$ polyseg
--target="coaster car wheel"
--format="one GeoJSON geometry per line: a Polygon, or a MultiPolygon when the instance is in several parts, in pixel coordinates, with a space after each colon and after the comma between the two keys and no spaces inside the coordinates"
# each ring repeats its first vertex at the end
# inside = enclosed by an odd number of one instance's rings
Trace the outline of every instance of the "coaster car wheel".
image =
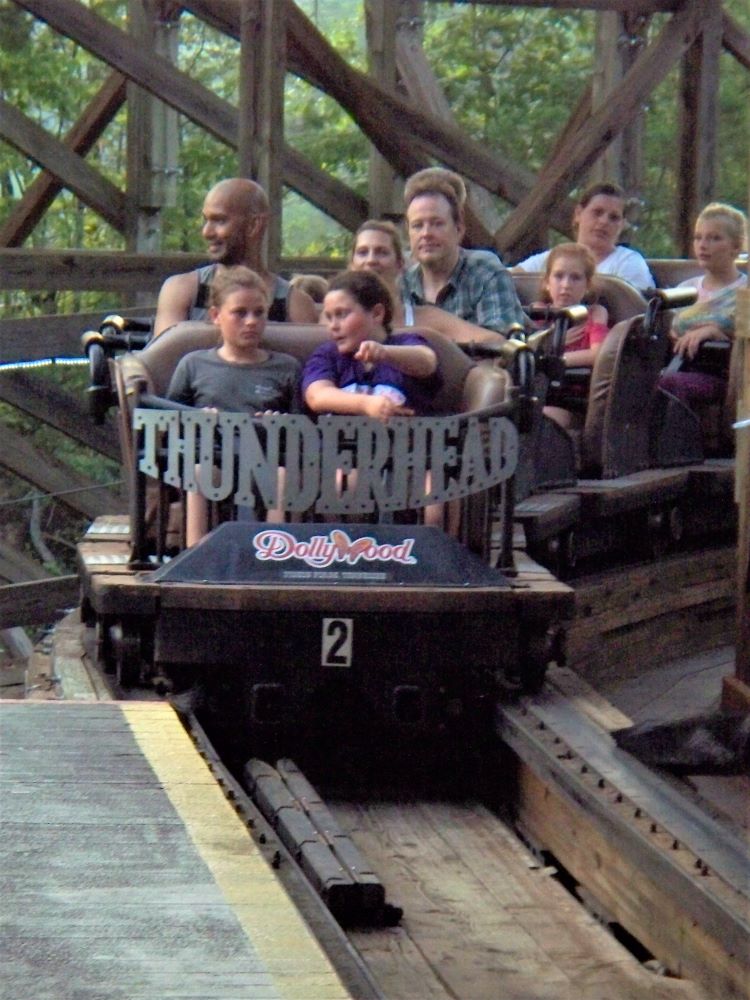
{"type": "Polygon", "coordinates": [[[134,625],[123,622],[117,622],[109,628],[109,638],[114,659],[115,673],[117,684],[122,688],[131,688],[142,682],[142,669],[144,665],[140,632],[134,625]]]}

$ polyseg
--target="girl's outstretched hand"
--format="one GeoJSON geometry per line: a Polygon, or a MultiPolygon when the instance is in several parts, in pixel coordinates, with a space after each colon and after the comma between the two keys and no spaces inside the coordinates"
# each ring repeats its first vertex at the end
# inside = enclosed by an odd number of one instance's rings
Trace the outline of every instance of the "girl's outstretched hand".
{"type": "Polygon", "coordinates": [[[354,356],[356,360],[366,364],[379,362],[385,359],[386,355],[386,347],[381,343],[374,340],[365,340],[360,345],[354,356]]]}

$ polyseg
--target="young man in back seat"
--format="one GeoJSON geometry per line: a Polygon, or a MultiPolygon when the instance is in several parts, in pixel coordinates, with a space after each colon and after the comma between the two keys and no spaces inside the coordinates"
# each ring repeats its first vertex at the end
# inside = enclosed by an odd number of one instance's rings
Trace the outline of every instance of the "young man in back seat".
{"type": "MultiPolygon", "coordinates": [[[[626,205],[625,192],[617,185],[605,182],[593,184],[582,193],[575,206],[573,217],[573,225],[576,241],[589,249],[595,258],[597,274],[612,275],[628,282],[641,292],[654,287],[656,283],[643,256],[637,251],[618,242],[626,225],[625,211],[626,205]]],[[[544,272],[549,249],[535,254],[516,264],[514,270],[530,272],[544,272]]]]}

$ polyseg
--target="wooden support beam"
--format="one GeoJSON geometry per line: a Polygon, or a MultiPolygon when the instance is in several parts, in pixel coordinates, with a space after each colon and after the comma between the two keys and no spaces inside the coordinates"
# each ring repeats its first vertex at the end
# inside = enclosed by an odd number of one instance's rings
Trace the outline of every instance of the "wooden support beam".
{"type": "Polygon", "coordinates": [[[559,10],[573,9],[577,10],[614,11],[640,13],[674,12],[682,6],[683,0],[470,0],[470,2],[481,5],[502,7],[506,6],[540,8],[559,10]]]}
{"type": "Polygon", "coordinates": [[[692,236],[695,219],[703,206],[712,200],[715,187],[717,160],[718,96],[719,62],[721,51],[722,29],[721,5],[707,4],[704,9],[701,20],[701,32],[682,58],[681,67],[678,120],[680,124],[677,146],[679,153],[679,164],[677,172],[676,213],[675,233],[678,252],[684,257],[692,254],[692,236]]]}
{"type": "Polygon", "coordinates": [[[284,180],[285,184],[339,223],[345,228],[354,231],[370,214],[368,201],[335,177],[319,168],[286,143],[284,149],[284,180]]]}
{"type": "MultiPolygon", "coordinates": [[[[646,43],[649,17],[615,11],[607,11],[596,14],[595,66],[592,81],[592,111],[604,107],[622,84],[623,77],[633,64],[646,43]]],[[[588,178],[588,182],[606,182],[619,184],[627,194],[626,216],[629,227],[637,228],[644,180],[643,144],[644,116],[642,110],[602,152],[593,165],[588,178]]],[[[628,229],[623,238],[631,237],[628,229]]]]}
{"type": "MultiPolygon", "coordinates": [[[[621,154],[622,162],[621,184],[629,196],[626,212],[629,228],[625,233],[625,238],[629,237],[640,221],[641,197],[645,182],[644,137],[645,133],[645,113],[642,109],[628,125],[623,129],[621,154]]],[[[650,17],[630,13],[624,15],[625,38],[629,39],[623,55],[624,71],[629,70],[646,44],[650,17]]]]}
{"type": "MultiPolygon", "coordinates": [[[[549,155],[549,162],[553,161],[569,141],[571,136],[576,134],[590,118],[592,113],[592,84],[589,80],[566,122],[560,131],[549,155]]],[[[546,249],[549,245],[548,234],[549,230],[548,221],[542,217],[537,227],[528,226],[520,239],[515,243],[512,252],[504,252],[503,259],[509,266],[536,252],[546,249]]],[[[572,227],[572,209],[566,233],[571,240],[575,238],[572,227]]]]}
{"type": "Polygon", "coordinates": [[[53,494],[70,509],[92,520],[107,513],[122,512],[126,507],[126,501],[110,488],[102,486],[71,470],[55,465],[22,435],[5,426],[3,430],[3,446],[0,452],[0,466],[6,469],[46,494],[53,494]]]}
{"type": "MultiPolygon", "coordinates": [[[[612,92],[616,91],[624,73],[620,40],[624,27],[622,14],[609,10],[598,13],[595,18],[596,22],[592,79],[592,112],[606,105],[612,92]]],[[[589,178],[591,182],[606,181],[622,184],[621,154],[622,150],[622,135],[617,135],[592,166],[589,178]]]]}
{"type": "MultiPolygon", "coordinates": [[[[120,73],[112,72],[63,140],[64,145],[72,152],[80,156],[85,156],[97,141],[125,101],[126,81],[120,73]]],[[[44,171],[27,189],[21,199],[0,226],[0,246],[15,247],[22,245],[64,185],[48,171],[44,171]]]]}
{"type": "MultiPolygon", "coordinates": [[[[292,1],[287,0],[288,51],[290,68],[332,96],[348,111],[379,150],[402,175],[412,172],[415,150],[437,160],[514,204],[518,203],[533,186],[534,174],[519,167],[496,150],[489,151],[479,143],[473,141],[462,130],[416,108],[409,102],[390,94],[367,77],[350,67],[292,1]],[[393,128],[391,122],[399,122],[399,128],[393,128]]],[[[550,222],[563,233],[569,229],[571,208],[563,196],[549,206],[550,222]]],[[[212,5],[211,0],[194,1],[187,5],[192,11],[212,5]]]]}
{"type": "MultiPolygon", "coordinates": [[[[380,86],[395,94],[397,81],[396,60],[396,42],[401,13],[404,4],[403,0],[365,0],[365,12],[368,67],[371,76],[380,86]]],[[[369,160],[369,200],[373,216],[378,217],[391,216],[402,213],[401,198],[396,197],[396,174],[388,161],[371,145],[369,160]]]]}
{"type": "Polygon", "coordinates": [[[23,288],[27,290],[43,289],[52,290],[67,289],[129,292],[140,285],[146,290],[158,291],[165,277],[205,262],[205,255],[179,253],[151,254],[132,254],[124,252],[96,251],[72,251],[0,249],[0,289],[23,288]]]}
{"type": "Polygon", "coordinates": [[[725,49],[731,53],[746,69],[750,70],[750,33],[746,30],[727,12],[722,11],[722,43],[725,49]]]}
{"type": "MultiPolygon", "coordinates": [[[[73,0],[18,0],[24,7],[55,29],[89,50],[95,56],[109,62],[114,62],[126,77],[157,96],[232,148],[237,148],[239,115],[238,110],[171,65],[169,61],[158,55],[146,56],[126,34],[73,0]]],[[[322,171],[286,144],[284,148],[284,163],[285,179],[289,185],[345,226],[357,220],[353,228],[367,217],[366,203],[341,182],[322,171]]],[[[237,4],[231,4],[232,37],[239,38],[239,16],[237,4]]]]}
{"type": "MultiPolygon", "coordinates": [[[[0,248],[0,289],[53,290],[99,290],[115,292],[126,292],[141,288],[156,293],[167,276],[193,269],[206,261],[205,255],[187,253],[131,254],[124,252],[73,250],[69,251],[12,249],[0,248]]],[[[314,273],[330,272],[342,262],[328,258],[293,257],[281,259],[281,270],[287,274],[301,270],[314,273]]],[[[0,320],[0,330],[19,330],[18,336],[32,335],[35,327],[46,320],[67,327],[69,317],[62,315],[26,319],[0,320]]],[[[82,332],[92,322],[96,327],[105,314],[103,309],[100,313],[84,314],[80,318],[82,332]]],[[[7,344],[4,339],[0,363],[10,360],[6,352],[7,344]]],[[[128,308],[129,315],[138,315],[138,309],[128,308]]],[[[46,353],[35,357],[55,356],[46,353]]],[[[58,350],[57,355],[70,354],[58,350]]],[[[108,311],[123,311],[115,308],[108,311]]]]}
{"type": "Polygon", "coordinates": [[[60,431],[79,443],[115,461],[119,461],[120,457],[116,428],[112,422],[107,427],[94,425],[81,401],[68,392],[23,370],[3,372],[0,376],[0,400],[60,431]]]}
{"type": "Polygon", "coordinates": [[[61,34],[69,38],[199,124],[218,139],[230,145],[237,142],[237,112],[231,105],[176,68],[165,58],[143,50],[125,33],[75,0],[15,0],[18,4],[61,34]]]}
{"type": "MultiPolygon", "coordinates": [[[[518,203],[533,186],[535,175],[496,151],[489,152],[481,144],[473,142],[462,130],[445,124],[439,117],[422,113],[409,102],[390,94],[364,74],[349,66],[292,0],[286,0],[287,47],[288,65],[290,70],[331,96],[355,119],[368,137],[401,175],[406,176],[426,165],[432,157],[514,204],[518,203]],[[393,121],[400,122],[397,130],[390,125],[393,121]]],[[[237,7],[225,0],[190,0],[183,5],[197,16],[238,38],[239,22],[237,7]]],[[[550,208],[550,224],[563,233],[569,232],[572,207],[562,196],[550,208]]]]}
{"type": "Polygon", "coordinates": [[[496,235],[496,242],[499,247],[512,253],[514,246],[523,240],[525,231],[539,224],[601,152],[624,127],[637,116],[644,100],[663,79],[696,38],[702,25],[698,5],[689,3],[667,22],[657,38],[638,58],[624,78],[621,86],[606,106],[594,113],[588,123],[565,143],[555,158],[547,163],[538,176],[535,187],[510,215],[496,235]]]}
{"type": "MultiPolygon", "coordinates": [[[[41,564],[16,548],[0,540],[0,579],[13,583],[25,581],[41,580],[47,577],[47,572],[41,564]]],[[[5,608],[4,612],[0,612],[0,627],[12,628],[22,621],[20,617],[13,615],[13,605],[11,601],[6,604],[4,598],[7,593],[7,587],[3,586],[0,589],[0,608],[5,608]]]]}
{"type": "Polygon", "coordinates": [[[240,96],[238,145],[239,149],[239,174],[256,180],[266,191],[270,204],[277,209],[271,212],[266,233],[266,253],[269,269],[276,270],[281,252],[281,206],[283,195],[284,123],[284,88],[286,68],[285,0],[247,0],[240,8],[240,96]]]}
{"type": "MultiPolygon", "coordinates": [[[[596,15],[595,67],[593,75],[592,110],[605,106],[621,84],[624,76],[645,44],[648,18],[615,11],[606,11],[596,15]]],[[[643,114],[641,113],[616,136],[610,145],[605,149],[592,168],[590,181],[619,183],[630,196],[641,191],[642,183],[642,150],[643,114]]]]}
{"type": "MultiPolygon", "coordinates": [[[[457,126],[451,107],[425,55],[422,45],[422,31],[418,21],[413,21],[402,27],[396,38],[396,56],[399,79],[413,105],[427,110],[444,121],[457,126]]],[[[490,246],[499,221],[491,196],[484,188],[470,181],[467,185],[468,196],[465,217],[467,243],[472,246],[490,246]]]]}
{"type": "MultiPolygon", "coordinates": [[[[130,82],[128,89],[127,142],[127,188],[131,206],[127,247],[132,252],[158,251],[161,246],[162,208],[176,205],[178,148],[179,142],[177,112],[142,88],[130,82]]],[[[128,0],[128,17],[130,37],[144,52],[158,54],[172,64],[176,62],[178,54],[179,5],[172,0],[128,0]]]]}
{"type": "Polygon", "coordinates": [[[127,218],[127,201],[121,191],[63,143],[56,139],[12,105],[0,97],[0,136],[21,152],[47,170],[82,201],[96,212],[119,232],[124,232],[127,218]]]}

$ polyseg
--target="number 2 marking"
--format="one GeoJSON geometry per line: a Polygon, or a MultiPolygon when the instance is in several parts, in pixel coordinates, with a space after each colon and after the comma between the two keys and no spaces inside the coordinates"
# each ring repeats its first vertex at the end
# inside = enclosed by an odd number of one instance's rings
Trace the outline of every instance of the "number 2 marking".
{"type": "Polygon", "coordinates": [[[351,667],[352,653],[353,619],[325,618],[322,622],[322,655],[321,662],[322,666],[339,667],[351,667]]]}

